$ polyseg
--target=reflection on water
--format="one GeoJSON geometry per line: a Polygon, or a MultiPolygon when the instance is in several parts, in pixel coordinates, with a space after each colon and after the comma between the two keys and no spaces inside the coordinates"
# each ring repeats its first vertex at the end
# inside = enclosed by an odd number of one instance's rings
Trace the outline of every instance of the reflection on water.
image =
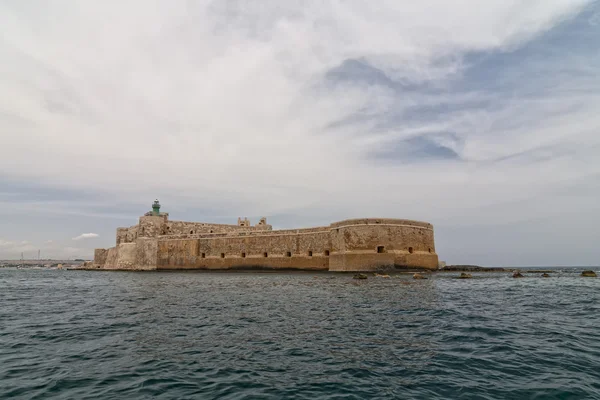
{"type": "Polygon", "coordinates": [[[156,273],[0,270],[0,396],[16,398],[149,398],[332,398],[337,396],[352,398],[474,398],[589,397],[600,396],[599,294],[600,279],[583,278],[567,270],[545,279],[534,276],[513,280],[508,273],[475,273],[472,280],[453,279],[457,274],[434,274],[427,280],[412,281],[410,274],[356,281],[346,274],[274,273],[156,273]]]}

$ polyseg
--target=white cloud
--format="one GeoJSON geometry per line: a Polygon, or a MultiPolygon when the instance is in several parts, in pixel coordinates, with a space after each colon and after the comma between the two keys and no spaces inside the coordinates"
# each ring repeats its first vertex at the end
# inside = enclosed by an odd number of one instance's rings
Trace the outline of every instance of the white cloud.
{"type": "MultiPolygon", "coordinates": [[[[3,127],[0,169],[12,179],[44,182],[51,186],[105,194],[96,207],[82,208],[80,202],[51,203],[4,199],[2,203],[22,212],[38,209],[78,216],[120,213],[105,208],[116,203],[148,202],[158,196],[168,212],[170,207],[226,208],[232,215],[294,214],[301,225],[303,214],[325,223],[337,217],[376,215],[418,218],[443,223],[493,223],[530,218],[531,206],[514,205],[541,198],[550,205],[532,210],[547,218],[568,204],[548,194],[600,173],[598,158],[599,135],[598,58],[589,52],[581,55],[566,47],[542,60],[516,60],[514,72],[506,72],[505,92],[486,89],[486,78],[461,92],[452,88],[469,69],[469,53],[493,54],[518,49],[579,13],[591,0],[489,0],[483,8],[477,0],[379,1],[377,8],[365,1],[304,1],[300,2],[223,0],[194,2],[132,1],[122,4],[83,2],[76,7],[56,3],[32,6],[24,2],[4,2],[0,7],[0,121],[3,127]],[[394,147],[401,139],[452,131],[457,140],[436,136],[433,142],[453,148],[461,160],[438,160],[428,163],[382,163],[370,157],[373,152],[394,147]],[[386,77],[408,87],[425,83],[438,90],[412,91],[354,81],[329,86],[325,76],[348,59],[360,59],[381,70],[386,77]],[[426,120],[409,118],[417,107],[447,109],[473,103],[488,103],[489,107],[466,107],[426,120]],[[389,114],[399,115],[393,124],[380,127],[389,114]]],[[[576,199],[589,213],[591,205],[576,199]]]]}
{"type": "Polygon", "coordinates": [[[84,239],[96,238],[100,236],[99,235],[95,233],[84,233],[76,237],[72,238],[72,240],[76,241],[84,239]]]}

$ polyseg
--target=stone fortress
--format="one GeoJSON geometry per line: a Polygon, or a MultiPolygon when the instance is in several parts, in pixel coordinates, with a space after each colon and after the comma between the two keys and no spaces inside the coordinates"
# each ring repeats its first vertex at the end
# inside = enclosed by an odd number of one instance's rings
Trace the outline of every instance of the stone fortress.
{"type": "Polygon", "coordinates": [[[255,226],[246,218],[238,218],[237,225],[170,221],[168,213],[160,212],[160,205],[157,199],[152,206],[152,210],[139,218],[139,224],[126,228],[117,228],[116,246],[108,249],[95,249],[94,260],[85,267],[96,269],[117,270],[168,270],[187,269],[210,270],[243,269],[284,269],[338,271],[380,271],[398,269],[438,269],[438,257],[435,251],[433,226],[429,223],[402,219],[375,218],[353,219],[333,223],[328,226],[298,229],[276,230],[263,217],[255,226]]]}

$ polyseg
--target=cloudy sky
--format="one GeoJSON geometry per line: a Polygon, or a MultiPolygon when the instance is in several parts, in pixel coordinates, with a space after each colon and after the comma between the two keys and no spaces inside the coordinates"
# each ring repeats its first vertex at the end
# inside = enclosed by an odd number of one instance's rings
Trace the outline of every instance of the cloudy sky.
{"type": "Polygon", "coordinates": [[[116,227],[133,225],[157,197],[172,219],[235,223],[239,215],[256,222],[263,214],[275,228],[319,226],[344,218],[374,216],[427,220],[435,225],[437,251],[448,263],[475,263],[483,265],[600,265],[600,2],[582,0],[423,0],[333,1],[227,0],[203,1],[40,1],[4,0],[0,8],[0,258],[34,257],[41,248],[42,257],[91,257],[93,247],[113,246],[116,227]]]}

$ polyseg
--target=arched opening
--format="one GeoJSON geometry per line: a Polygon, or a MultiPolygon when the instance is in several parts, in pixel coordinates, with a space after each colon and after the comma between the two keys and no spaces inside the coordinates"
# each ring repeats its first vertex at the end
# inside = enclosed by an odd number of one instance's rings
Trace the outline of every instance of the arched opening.
{"type": "Polygon", "coordinates": [[[213,233],[213,229],[212,231],[211,229],[209,233],[213,233]]]}
{"type": "Polygon", "coordinates": [[[377,253],[384,253],[385,251],[385,247],[383,246],[377,246],[377,253]]]}
{"type": "Polygon", "coordinates": [[[221,253],[221,258],[225,258],[225,253],[221,253]]]}
{"type": "Polygon", "coordinates": [[[292,253],[291,255],[291,252],[287,251],[289,252],[286,252],[286,257],[291,257],[292,253]]]}
{"type": "Polygon", "coordinates": [[[266,257],[264,258],[268,257],[268,253],[266,252],[264,252],[263,255],[263,257],[266,257]]]}
{"type": "Polygon", "coordinates": [[[245,258],[246,257],[246,253],[244,252],[242,252],[241,255],[242,258],[245,258]]]}
{"type": "Polygon", "coordinates": [[[190,234],[193,234],[195,232],[192,230],[190,230],[190,234]]]}
{"type": "Polygon", "coordinates": [[[313,256],[313,253],[310,249],[308,252],[308,256],[311,257],[313,256]]]}
{"type": "Polygon", "coordinates": [[[330,255],[330,251],[329,250],[325,250],[324,253],[325,256],[329,256],[330,255]]]}
{"type": "Polygon", "coordinates": [[[408,250],[410,254],[413,254],[413,247],[409,247],[408,250]]]}

